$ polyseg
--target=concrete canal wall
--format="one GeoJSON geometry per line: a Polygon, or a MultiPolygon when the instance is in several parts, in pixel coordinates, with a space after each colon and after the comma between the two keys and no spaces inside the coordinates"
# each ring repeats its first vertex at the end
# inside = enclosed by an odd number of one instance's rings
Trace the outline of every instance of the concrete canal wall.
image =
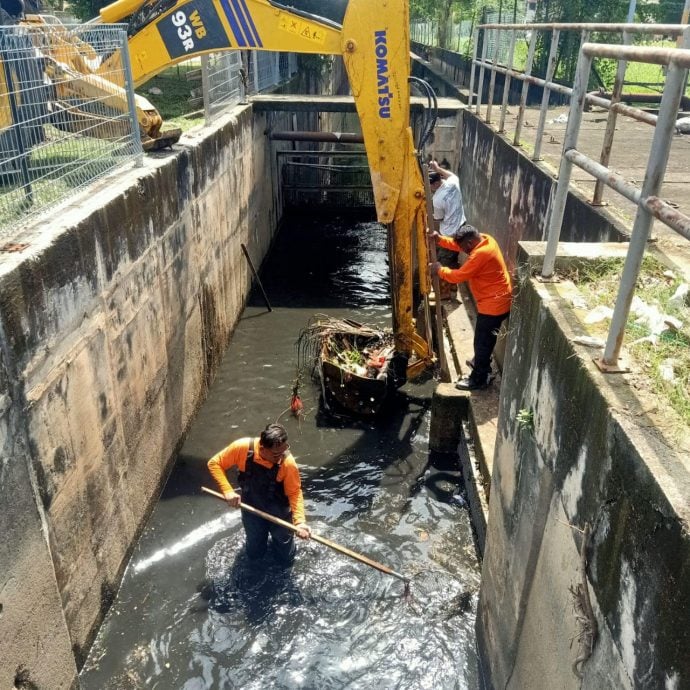
{"type": "Polygon", "coordinates": [[[212,378],[245,301],[250,284],[248,267],[239,243],[246,243],[257,266],[269,247],[280,214],[273,191],[275,175],[265,136],[266,117],[245,106],[199,135],[186,137],[175,152],[146,156],[144,168],[115,176],[78,208],[67,209],[19,239],[29,245],[24,251],[4,256],[0,277],[0,526],[0,687],[9,688],[21,681],[40,688],[66,688],[75,683],[76,671],[102,615],[114,596],[128,553],[164,480],[170,462],[212,378]]]}
{"type": "MultiPolygon", "coordinates": [[[[479,646],[491,688],[681,688],[690,686],[690,632],[686,621],[690,605],[690,536],[688,532],[690,480],[686,456],[655,430],[657,423],[633,386],[618,375],[602,374],[591,359],[596,352],[572,341],[585,332],[572,306],[576,290],[570,283],[542,284],[532,277],[532,270],[542,265],[544,243],[525,243],[521,256],[520,284],[514,308],[502,384],[477,629],[479,646]],[[589,589],[597,632],[591,657],[581,665],[582,681],[571,670],[581,651],[578,641],[587,620],[573,593],[582,585],[589,589]],[[583,544],[585,525],[591,526],[591,538],[583,544]]],[[[620,245],[562,245],[562,255],[621,256],[626,248],[620,245]]]]}

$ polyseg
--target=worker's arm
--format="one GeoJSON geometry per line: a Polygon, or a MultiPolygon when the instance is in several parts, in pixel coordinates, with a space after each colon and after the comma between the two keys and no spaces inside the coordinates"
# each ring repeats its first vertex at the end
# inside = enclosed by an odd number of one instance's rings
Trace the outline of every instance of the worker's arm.
{"type": "Polygon", "coordinates": [[[207,464],[210,472],[220,489],[226,501],[233,507],[239,507],[241,502],[240,495],[236,492],[229,482],[226,475],[227,470],[236,465],[240,471],[244,471],[250,439],[245,438],[234,442],[218,453],[209,460],[207,464]]]}
{"type": "Polygon", "coordinates": [[[482,270],[489,257],[485,253],[473,252],[468,257],[467,261],[458,269],[452,269],[439,265],[434,265],[437,271],[438,277],[450,283],[455,284],[468,281],[482,270]]]}
{"type": "Polygon", "coordinates": [[[437,234],[436,240],[438,245],[439,246],[446,249],[460,253],[462,250],[461,248],[453,238],[445,235],[437,234]]]}
{"type": "Polygon", "coordinates": [[[429,169],[434,172],[436,172],[440,175],[442,179],[448,179],[452,176],[456,176],[451,171],[440,167],[436,161],[431,161],[429,164],[429,169]]]}
{"type": "Polygon", "coordinates": [[[292,515],[293,524],[300,530],[296,533],[302,538],[307,538],[311,535],[310,530],[306,523],[303,495],[301,485],[301,480],[298,467],[292,456],[289,456],[284,460],[282,469],[284,473],[283,479],[282,479],[285,492],[289,502],[292,515]]]}

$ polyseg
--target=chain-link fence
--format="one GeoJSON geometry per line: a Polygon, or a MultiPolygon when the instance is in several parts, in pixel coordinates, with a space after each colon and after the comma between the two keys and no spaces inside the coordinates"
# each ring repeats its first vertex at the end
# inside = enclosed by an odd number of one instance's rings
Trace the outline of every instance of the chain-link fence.
{"type": "Polygon", "coordinates": [[[0,240],[5,240],[18,224],[75,193],[115,168],[136,160],[142,150],[135,110],[135,100],[128,60],[126,27],[117,25],[65,25],[52,23],[42,25],[0,26],[0,240]],[[104,57],[120,52],[122,68],[100,73],[96,72],[104,57]]]}
{"type": "Polygon", "coordinates": [[[253,51],[248,54],[249,72],[249,90],[257,93],[271,88],[292,77],[297,71],[296,55],[269,51],[253,51]]]}

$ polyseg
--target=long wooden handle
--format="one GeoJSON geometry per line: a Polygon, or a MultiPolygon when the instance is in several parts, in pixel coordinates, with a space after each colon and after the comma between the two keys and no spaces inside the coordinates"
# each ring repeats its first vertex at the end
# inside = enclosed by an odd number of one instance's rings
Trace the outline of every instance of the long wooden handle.
{"type": "MultiPolygon", "coordinates": [[[[312,533],[311,539],[347,556],[365,564],[382,572],[397,578],[409,585],[410,579],[396,572],[390,568],[376,561],[351,550],[327,539],[312,533]]],[[[294,532],[299,532],[298,528],[290,523],[251,506],[241,501],[240,508],[263,518],[269,521],[287,528],[294,532]]],[[[202,491],[225,501],[223,494],[203,486],[201,486],[202,491]]]]}

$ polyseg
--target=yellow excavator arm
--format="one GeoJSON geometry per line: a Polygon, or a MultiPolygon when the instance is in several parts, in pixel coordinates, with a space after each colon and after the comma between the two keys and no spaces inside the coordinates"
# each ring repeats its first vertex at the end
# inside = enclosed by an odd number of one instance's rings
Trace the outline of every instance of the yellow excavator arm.
{"type": "Polygon", "coordinates": [[[427,364],[431,356],[429,345],[415,333],[413,309],[413,275],[415,238],[422,291],[426,293],[428,282],[425,234],[425,192],[410,126],[410,92],[409,15],[408,0],[349,0],[342,25],[266,0],[180,0],[160,10],[161,4],[143,6],[136,0],[119,0],[100,11],[102,22],[117,22],[136,13],[144,17],[142,28],[130,29],[129,48],[135,84],[143,83],[170,65],[202,54],[232,49],[277,51],[342,55],[359,117],[370,168],[378,220],[389,226],[392,294],[397,350],[406,354],[416,353],[421,366],[427,364]]]}

